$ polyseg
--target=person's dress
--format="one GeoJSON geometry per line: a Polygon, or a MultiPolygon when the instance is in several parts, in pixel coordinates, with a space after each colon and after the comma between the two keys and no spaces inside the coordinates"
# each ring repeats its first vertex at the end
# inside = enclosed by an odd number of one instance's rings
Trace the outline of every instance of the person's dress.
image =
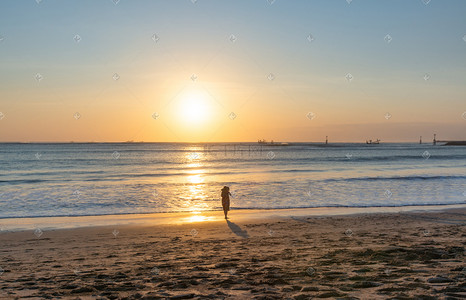
{"type": "Polygon", "coordinates": [[[230,207],[230,201],[229,197],[228,192],[223,192],[222,190],[222,204],[223,210],[228,211],[229,211],[230,207]]]}

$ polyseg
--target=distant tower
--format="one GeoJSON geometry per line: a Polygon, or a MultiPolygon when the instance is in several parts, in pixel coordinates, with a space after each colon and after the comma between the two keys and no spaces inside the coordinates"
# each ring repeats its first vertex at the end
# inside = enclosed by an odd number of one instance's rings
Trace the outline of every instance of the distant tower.
{"type": "Polygon", "coordinates": [[[420,136],[420,139],[419,144],[422,144],[422,136],[420,136]]]}
{"type": "Polygon", "coordinates": [[[325,144],[328,144],[328,136],[326,136],[326,139],[325,144]]]}
{"type": "Polygon", "coordinates": [[[437,141],[436,138],[436,134],[434,134],[433,143],[433,145],[436,145],[437,141]]]}

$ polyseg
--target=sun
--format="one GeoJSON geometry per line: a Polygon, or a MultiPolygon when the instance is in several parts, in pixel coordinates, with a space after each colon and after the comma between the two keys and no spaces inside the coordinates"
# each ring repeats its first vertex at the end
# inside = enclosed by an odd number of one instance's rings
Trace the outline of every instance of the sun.
{"type": "Polygon", "coordinates": [[[209,97],[204,93],[197,91],[191,91],[183,95],[181,100],[179,104],[180,117],[185,124],[190,125],[195,125],[203,123],[209,120],[211,112],[209,101],[209,97]]]}

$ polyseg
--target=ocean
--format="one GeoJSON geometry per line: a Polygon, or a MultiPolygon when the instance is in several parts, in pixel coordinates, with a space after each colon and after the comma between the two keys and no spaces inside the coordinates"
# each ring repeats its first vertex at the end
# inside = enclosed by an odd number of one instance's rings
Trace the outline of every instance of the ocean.
{"type": "Polygon", "coordinates": [[[221,209],[220,190],[226,184],[232,193],[231,203],[232,209],[268,209],[322,207],[363,207],[466,204],[466,147],[452,146],[386,143],[375,145],[341,143],[325,145],[317,144],[295,143],[288,146],[271,146],[254,143],[220,143],[198,144],[172,143],[115,143],[23,144],[5,143],[0,145],[0,218],[10,218],[52,216],[75,216],[216,210],[221,209]]]}

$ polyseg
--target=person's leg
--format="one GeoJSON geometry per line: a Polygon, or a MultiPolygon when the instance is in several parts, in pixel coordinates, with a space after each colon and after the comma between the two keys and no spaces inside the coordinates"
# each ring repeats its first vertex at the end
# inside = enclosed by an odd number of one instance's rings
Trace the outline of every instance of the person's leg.
{"type": "Polygon", "coordinates": [[[226,220],[227,218],[227,209],[228,211],[227,202],[226,200],[223,196],[222,198],[222,205],[225,217],[226,220]]]}

